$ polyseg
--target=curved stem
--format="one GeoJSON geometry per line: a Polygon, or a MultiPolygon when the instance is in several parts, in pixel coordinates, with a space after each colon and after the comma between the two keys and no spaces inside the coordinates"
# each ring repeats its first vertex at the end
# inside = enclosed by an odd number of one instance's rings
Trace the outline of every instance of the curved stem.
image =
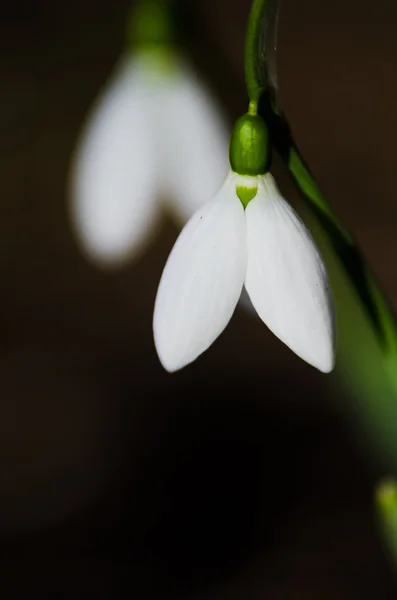
{"type": "Polygon", "coordinates": [[[245,53],[245,69],[246,83],[250,104],[250,111],[255,113],[261,96],[266,86],[264,59],[262,55],[263,41],[263,31],[266,25],[266,11],[268,0],[253,0],[249,16],[246,36],[245,53]]]}
{"type": "Polygon", "coordinates": [[[279,0],[253,0],[249,17],[247,29],[245,49],[245,70],[247,90],[250,102],[250,114],[256,114],[260,99],[263,94],[268,88],[269,84],[277,90],[277,78],[276,73],[275,54],[277,34],[277,20],[279,8],[279,0]]]}

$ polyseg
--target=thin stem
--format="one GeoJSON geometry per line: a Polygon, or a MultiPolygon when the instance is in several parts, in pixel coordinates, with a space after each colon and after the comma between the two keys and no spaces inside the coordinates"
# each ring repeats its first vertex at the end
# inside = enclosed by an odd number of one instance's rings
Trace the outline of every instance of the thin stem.
{"type": "Polygon", "coordinates": [[[262,56],[263,40],[263,32],[265,25],[266,11],[268,0],[253,0],[249,16],[246,36],[245,55],[245,70],[247,90],[250,102],[250,111],[255,111],[261,96],[266,87],[264,61],[262,56]]]}
{"type": "Polygon", "coordinates": [[[173,16],[174,0],[140,0],[134,4],[129,17],[127,28],[127,45],[133,48],[150,45],[167,45],[172,44],[175,40],[175,25],[173,16]]]}
{"type": "Polygon", "coordinates": [[[259,101],[262,95],[268,88],[269,84],[277,90],[277,81],[275,59],[275,53],[277,34],[277,19],[279,7],[279,0],[253,0],[249,17],[247,29],[245,51],[245,69],[247,90],[250,102],[250,112],[256,113],[259,101]],[[269,63],[271,68],[269,71],[269,63]]]}

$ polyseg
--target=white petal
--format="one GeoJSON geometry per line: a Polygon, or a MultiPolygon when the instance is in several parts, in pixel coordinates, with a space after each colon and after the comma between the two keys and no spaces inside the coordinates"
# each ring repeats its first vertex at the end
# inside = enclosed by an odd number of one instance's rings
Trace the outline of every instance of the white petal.
{"type": "Polygon", "coordinates": [[[153,325],[156,348],[163,366],[171,372],[179,369],[193,361],[213,343],[227,325],[235,309],[243,286],[246,262],[246,230],[244,210],[235,192],[234,175],[230,173],[221,188],[211,201],[202,206],[186,225],[179,237],[167,261],[160,283],[156,300],[153,325]]]}
{"type": "Polygon", "coordinates": [[[165,184],[164,194],[165,200],[169,202],[179,223],[184,224],[202,205],[203,199],[210,198],[217,191],[229,168],[228,156],[230,131],[217,104],[205,86],[185,64],[181,64],[172,77],[165,82],[162,94],[162,106],[164,111],[162,144],[163,152],[163,177],[165,184]]]}
{"type": "Polygon", "coordinates": [[[89,118],[75,156],[71,182],[71,212],[75,233],[89,257],[101,263],[108,264],[119,263],[140,250],[142,245],[146,242],[160,212],[155,203],[155,149],[150,110],[153,94],[147,79],[151,64],[144,56],[133,60],[125,58],[116,70],[113,78],[98,100],[97,104],[89,118]]]}
{"type": "Polygon", "coordinates": [[[247,269],[245,285],[250,298],[260,317],[275,334],[300,357],[323,372],[331,371],[334,364],[334,317],[332,295],[328,279],[323,262],[308,231],[298,216],[280,194],[271,175],[267,175],[259,180],[258,194],[248,205],[246,210],[247,228],[247,269]]]}

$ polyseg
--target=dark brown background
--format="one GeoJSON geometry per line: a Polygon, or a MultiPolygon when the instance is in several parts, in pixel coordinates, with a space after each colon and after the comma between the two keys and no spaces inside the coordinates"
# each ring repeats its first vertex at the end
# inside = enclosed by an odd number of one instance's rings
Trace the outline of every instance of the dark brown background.
{"type": "MultiPolygon", "coordinates": [[[[158,278],[177,231],[169,223],[151,252],[137,264],[115,273],[101,273],[83,261],[68,227],[65,186],[70,156],[85,114],[121,50],[128,2],[105,0],[33,1],[2,6],[0,32],[0,190],[1,357],[0,362],[0,593],[3,599],[34,597],[74,599],[152,598],[312,600],[395,599],[397,584],[377,540],[372,511],[372,491],[383,470],[351,432],[338,408],[341,398],[334,376],[324,377],[297,359],[252,317],[239,310],[221,338],[197,363],[172,377],[163,372],[156,358],[151,336],[151,314],[158,278]]],[[[279,69],[284,104],[300,147],[335,208],[357,235],[392,300],[397,298],[395,199],[397,156],[394,139],[397,128],[397,6],[394,0],[335,0],[331,2],[285,0],[280,22],[279,69]]],[[[191,0],[183,9],[187,48],[194,62],[212,84],[232,119],[246,107],[242,65],[244,30],[250,0],[191,0]]]]}

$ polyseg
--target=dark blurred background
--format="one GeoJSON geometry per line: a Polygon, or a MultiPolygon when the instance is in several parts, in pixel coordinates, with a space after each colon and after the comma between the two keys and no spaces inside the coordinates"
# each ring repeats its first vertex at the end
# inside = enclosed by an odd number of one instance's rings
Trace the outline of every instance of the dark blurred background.
{"type": "MultiPolygon", "coordinates": [[[[352,400],[338,385],[337,375],[323,376],[299,360],[250,314],[239,309],[224,334],[200,360],[180,373],[168,376],[157,361],[151,334],[152,307],[161,270],[178,230],[168,223],[153,249],[135,264],[113,273],[100,272],[84,261],[70,231],[66,207],[68,167],[84,117],[122,50],[128,0],[28,1],[2,5],[0,31],[0,190],[1,355],[0,360],[0,593],[5,600],[30,597],[74,599],[154,598],[312,600],[393,599],[397,594],[397,581],[383,554],[373,519],[372,493],[383,468],[351,430],[339,406],[352,400]]],[[[394,133],[397,129],[397,4],[392,0],[336,0],[327,3],[314,0],[285,0],[280,19],[279,70],[282,99],[300,148],[340,216],[353,229],[391,299],[397,301],[395,192],[397,161],[394,133]]],[[[196,67],[219,98],[231,120],[246,108],[243,72],[244,31],[250,0],[189,0],[182,12],[186,49],[196,67]]]]}

